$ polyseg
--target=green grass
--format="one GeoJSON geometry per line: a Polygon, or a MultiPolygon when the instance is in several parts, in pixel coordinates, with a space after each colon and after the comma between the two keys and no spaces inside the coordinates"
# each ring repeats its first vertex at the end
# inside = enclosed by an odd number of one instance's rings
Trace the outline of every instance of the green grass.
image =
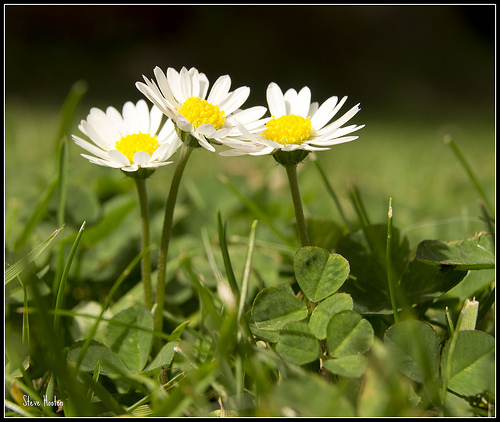
{"type": "MultiPolygon", "coordinates": [[[[49,187],[58,171],[59,108],[46,107],[9,97],[6,102],[5,187],[6,262],[12,265],[43,243],[65,221],[55,240],[21,273],[6,286],[6,318],[9,391],[6,395],[8,412],[51,415],[55,409],[31,408],[20,405],[21,392],[39,398],[57,385],[69,404],[64,410],[66,415],[152,414],[160,416],[237,415],[241,416],[304,415],[405,416],[435,414],[469,415],[473,410],[454,394],[437,394],[435,382],[404,377],[388,358],[381,337],[389,322],[385,316],[368,316],[376,334],[362,388],[356,380],[330,377],[330,382],[310,375],[318,370],[314,363],[295,365],[284,362],[271,345],[247,335],[249,327],[242,315],[250,310],[257,293],[266,287],[279,287],[291,292],[294,252],[300,247],[294,223],[294,211],[285,171],[270,157],[223,157],[200,149],[193,152],[181,183],[169,253],[168,277],[163,334],[150,330],[148,316],[133,306],[143,301],[137,257],[140,253],[140,215],[134,182],[113,169],[96,166],[79,156],[82,151],[69,139],[64,211],[49,187]],[[98,346],[86,344],[85,375],[64,363],[63,352],[91,331],[100,342],[122,333],[136,344],[168,339],[167,348],[152,353],[143,372],[94,364],[100,355],[98,346]],[[50,291],[60,277],[57,269],[64,268],[65,296],[50,291]],[[233,309],[230,294],[220,285],[229,282],[227,288],[240,300],[233,309]],[[55,310],[59,310],[55,331],[51,320],[55,310]],[[29,351],[23,339],[28,333],[32,339],[29,351]],[[39,308],[44,309],[43,318],[37,318],[39,308]],[[90,328],[100,318],[99,328],[90,328]],[[334,397],[326,404],[323,396],[334,397]],[[165,373],[158,364],[165,361],[165,373]],[[15,384],[12,377],[23,375],[15,384]],[[99,316],[104,303],[107,311],[99,316]],[[78,233],[85,220],[85,231],[78,233]]],[[[337,196],[346,218],[356,230],[361,225],[349,195],[355,185],[371,224],[387,224],[388,199],[392,197],[393,227],[408,237],[411,256],[423,239],[465,239],[487,229],[478,202],[481,196],[449,146],[442,141],[448,133],[460,149],[492,203],[495,195],[495,159],[494,126],[478,119],[450,121],[450,110],[446,121],[371,119],[362,111],[355,123],[367,125],[358,132],[360,139],[317,154],[317,158],[337,196]]],[[[433,307],[423,303],[422,319],[431,322],[444,341],[447,337],[444,306],[450,306],[445,316],[456,321],[464,300],[472,294],[480,294],[479,304],[489,303],[493,273],[477,271],[433,307]]],[[[312,160],[299,165],[298,177],[306,219],[313,218],[332,228],[344,223],[312,160]]],[[[151,242],[158,246],[162,229],[164,207],[175,165],[158,169],[148,181],[151,242]]],[[[478,329],[494,333],[492,316],[479,308],[478,329]]],[[[78,134],[77,122],[88,114],[80,106],[67,132],[78,134]]],[[[151,253],[153,289],[156,279],[157,248],[151,253]]],[[[113,353],[128,352],[117,346],[113,353]]],[[[476,406],[474,413],[488,412],[476,406]]],[[[486,349],[490,339],[481,338],[486,349]]],[[[264,339],[274,333],[261,333],[264,339]]]]}

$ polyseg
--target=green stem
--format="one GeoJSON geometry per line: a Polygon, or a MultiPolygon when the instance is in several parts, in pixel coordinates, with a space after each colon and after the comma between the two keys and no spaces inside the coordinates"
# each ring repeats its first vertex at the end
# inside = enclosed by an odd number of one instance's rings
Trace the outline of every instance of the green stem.
{"type": "Polygon", "coordinates": [[[392,202],[392,198],[390,198],[389,203],[388,220],[387,237],[386,256],[386,260],[387,274],[391,303],[393,310],[395,323],[398,323],[400,320],[396,301],[395,292],[395,284],[393,275],[392,262],[392,225],[393,217],[392,202]]]}
{"type": "MultiPolygon", "coordinates": [[[[141,216],[141,226],[142,230],[141,237],[141,251],[144,251],[148,248],[150,240],[149,217],[146,184],[146,178],[139,178],[135,178],[138,192],[141,216]]],[[[151,273],[150,254],[148,253],[144,254],[141,261],[141,277],[143,282],[146,307],[151,311],[153,304],[153,299],[151,281],[151,273]]]]}
{"type": "Polygon", "coordinates": [[[453,141],[450,136],[445,136],[444,142],[449,145],[464,168],[468,174],[471,180],[474,184],[476,188],[486,204],[491,214],[495,213],[494,212],[494,208],[488,198],[485,192],[475,176],[471,168],[467,162],[465,158],[453,141]]]}
{"type": "Polygon", "coordinates": [[[353,231],[353,227],[346,217],[343,211],[342,207],[338,198],[323,169],[315,155],[311,153],[311,159],[319,172],[322,179],[327,189],[335,204],[340,215],[349,231],[353,231]]]}
{"type": "Polygon", "coordinates": [[[297,175],[297,164],[294,164],[285,166],[285,167],[289,181],[295,212],[296,215],[297,227],[300,239],[302,246],[309,246],[309,238],[307,233],[305,221],[301,199],[299,189],[297,175]]]}
{"type": "MultiPolygon", "coordinates": [[[[157,282],[156,305],[154,316],[154,330],[162,333],[164,301],[166,276],[166,269],[168,250],[173,222],[173,215],[180,183],[184,170],[193,148],[184,142],[181,148],[179,159],[172,180],[170,190],[166,204],[163,229],[158,256],[158,265],[157,269],[158,277],[157,282]]],[[[160,341],[158,336],[156,341],[160,341]]]]}

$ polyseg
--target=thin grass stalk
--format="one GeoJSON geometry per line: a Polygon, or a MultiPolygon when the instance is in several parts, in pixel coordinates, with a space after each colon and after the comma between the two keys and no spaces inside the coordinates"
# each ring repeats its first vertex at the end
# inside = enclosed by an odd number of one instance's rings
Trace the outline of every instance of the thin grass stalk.
{"type": "MultiPolygon", "coordinates": [[[[67,139],[64,135],[61,139],[58,152],[58,184],[57,207],[57,216],[58,227],[63,226],[65,221],[66,193],[67,193],[67,177],[68,169],[69,151],[67,139]]],[[[59,283],[61,279],[61,275],[64,270],[64,247],[62,243],[58,247],[58,256],[57,263],[53,285],[53,293],[59,290],[59,283]]]]}
{"type": "Polygon", "coordinates": [[[59,334],[60,315],[56,312],[61,309],[62,309],[63,300],[66,288],[66,284],[72,262],[79,244],[86,222],[84,221],[79,231],[71,250],[65,265],[63,273],[60,281],[58,284],[59,290],[58,288],[56,303],[55,307],[54,324],[54,332],[59,334]]]}
{"type": "Polygon", "coordinates": [[[451,136],[448,135],[444,137],[444,142],[451,147],[452,150],[469,176],[469,177],[475,186],[477,190],[483,199],[489,210],[491,214],[494,214],[494,208],[487,196],[484,190],[476,177],[467,161],[461,152],[452,139],[451,136]]]}
{"type": "Polygon", "coordinates": [[[240,294],[232,266],[228,249],[227,245],[226,232],[226,226],[227,225],[223,224],[220,211],[218,211],[218,225],[219,241],[228,280],[230,286],[232,291],[236,298],[239,298],[240,294]]]}
{"type": "Polygon", "coordinates": [[[286,170],[288,178],[295,212],[298,232],[302,247],[311,245],[310,244],[305,222],[305,220],[299,188],[298,184],[297,173],[297,164],[292,165],[284,166],[286,170]]]}
{"type": "Polygon", "coordinates": [[[263,221],[267,224],[270,228],[282,241],[295,250],[294,242],[284,236],[280,231],[274,224],[272,220],[267,213],[263,210],[253,201],[249,199],[244,195],[231,183],[227,177],[221,176],[220,178],[221,182],[231,190],[249,209],[256,216],[258,220],[263,221]]]}
{"type": "Polygon", "coordinates": [[[363,203],[360,196],[359,191],[356,186],[353,185],[350,190],[350,195],[351,201],[353,205],[363,228],[365,228],[371,225],[369,218],[363,203]]]}
{"type": "Polygon", "coordinates": [[[239,303],[238,314],[238,320],[242,320],[241,319],[244,313],[245,304],[248,292],[250,274],[254,248],[255,248],[255,241],[256,229],[258,220],[254,220],[252,224],[248,243],[248,247],[247,254],[243,276],[241,287],[240,299],[239,303]]]}
{"type": "Polygon", "coordinates": [[[311,154],[310,156],[323,181],[328,192],[332,198],[334,202],[341,217],[349,231],[353,231],[353,226],[346,217],[339,200],[322,167],[319,162],[315,154],[311,154]]]}
{"type": "MultiPolygon", "coordinates": [[[[37,225],[42,219],[46,214],[54,193],[56,189],[58,183],[58,179],[55,175],[54,177],[45,189],[40,198],[31,216],[26,224],[25,224],[21,234],[15,243],[14,249],[17,251],[23,248],[26,244],[29,238],[37,225]]],[[[9,228],[10,224],[6,223],[6,228],[9,228]]],[[[7,232],[5,236],[7,239],[7,232]]]]}
{"type": "Polygon", "coordinates": [[[400,321],[396,299],[396,290],[395,281],[393,273],[392,262],[392,233],[393,219],[392,198],[390,198],[389,203],[388,219],[387,234],[386,257],[386,262],[388,283],[391,302],[392,308],[393,310],[395,323],[398,323],[400,321]]]}

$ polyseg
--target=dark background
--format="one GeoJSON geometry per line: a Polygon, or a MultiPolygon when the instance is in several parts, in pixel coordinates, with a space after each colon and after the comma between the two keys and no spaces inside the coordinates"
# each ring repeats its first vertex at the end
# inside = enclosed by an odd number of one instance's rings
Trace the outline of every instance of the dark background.
{"type": "Polygon", "coordinates": [[[72,84],[80,78],[90,83],[85,106],[120,106],[125,101],[143,98],[133,84],[144,76],[153,78],[153,67],[196,67],[207,75],[212,84],[220,75],[229,74],[233,80],[232,88],[243,85],[251,86],[252,92],[245,106],[265,104],[265,89],[272,80],[284,89],[310,86],[315,101],[322,102],[332,95],[349,96],[348,106],[360,102],[365,116],[389,119],[396,117],[424,119],[475,116],[493,120],[495,100],[495,6],[409,6],[303,5],[269,6],[227,5],[77,6],[5,5],[6,95],[59,107],[72,84]]]}

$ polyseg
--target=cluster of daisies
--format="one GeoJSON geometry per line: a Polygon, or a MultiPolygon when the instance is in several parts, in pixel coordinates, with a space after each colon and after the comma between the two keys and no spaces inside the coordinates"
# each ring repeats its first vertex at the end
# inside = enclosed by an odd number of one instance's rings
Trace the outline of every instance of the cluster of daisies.
{"type": "Polygon", "coordinates": [[[298,92],[292,88],[283,93],[277,83],[270,83],[266,94],[270,117],[264,117],[268,108],[261,106],[241,108],[249,96],[251,88],[244,86],[230,92],[231,80],[228,75],[222,76],[209,88],[209,82],[206,76],[195,68],[182,68],[180,72],[170,67],[165,73],[158,66],[154,70],[155,80],[144,77],[145,83],[137,82],[136,87],[153,104],[150,109],[145,100],[125,103],[121,113],[112,106],[103,111],[93,107],[85,120],[80,121],[79,130],[90,139],[92,143],[80,137],[73,135],[74,142],[93,155],[81,154],[92,163],[119,169],[128,172],[135,172],[141,168],[154,169],[171,163],[170,158],[184,142],[195,148],[202,147],[215,153],[215,146],[223,148],[220,154],[224,156],[253,155],[273,155],[280,151],[284,153],[299,150],[305,152],[326,150],[333,145],[351,141],[358,137],[350,135],[365,126],[352,125],[341,127],[360,110],[359,103],[334,121],[332,121],[348,98],[329,97],[321,106],[316,102],[311,102],[311,90],[306,86],[298,92]],[[163,115],[168,118],[162,125],[163,115]]]}

